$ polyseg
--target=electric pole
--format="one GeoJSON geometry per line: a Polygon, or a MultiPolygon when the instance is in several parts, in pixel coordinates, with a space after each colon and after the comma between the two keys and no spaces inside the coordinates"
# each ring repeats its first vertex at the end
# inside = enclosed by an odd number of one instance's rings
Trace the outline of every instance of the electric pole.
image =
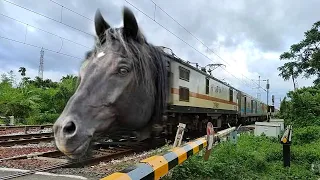
{"type": "Polygon", "coordinates": [[[44,52],[43,48],[41,48],[40,55],[40,62],[38,74],[38,77],[43,80],[43,74],[44,66],[43,68],[44,61],[43,57],[44,59],[44,52]]]}
{"type": "Polygon", "coordinates": [[[260,77],[259,75],[258,91],[257,96],[257,97],[260,101],[261,100],[260,97],[261,99],[260,94],[260,88],[261,88],[265,91],[267,92],[267,110],[268,108],[267,112],[269,113],[269,90],[270,88],[269,79],[267,79],[261,80],[260,77]],[[260,82],[261,81],[265,81],[267,82],[266,86],[266,90],[261,87],[260,82]]]}
{"type": "Polygon", "coordinates": [[[258,85],[258,89],[257,96],[258,100],[261,100],[261,96],[260,89],[261,85],[260,87],[260,77],[259,75],[258,85]]]}
{"type": "Polygon", "coordinates": [[[267,81],[266,90],[267,88],[267,106],[269,106],[268,102],[270,101],[268,101],[269,95],[269,87],[270,89],[269,79],[265,80],[267,81]]]}
{"type": "MultiPolygon", "coordinates": [[[[257,94],[257,99],[260,100],[261,100],[261,93],[260,88],[262,88],[261,85],[261,83],[259,82],[264,81],[268,81],[266,80],[261,80],[261,79],[260,75],[258,81],[257,94]]],[[[268,92],[267,91],[267,93],[268,93],[268,92]]]]}

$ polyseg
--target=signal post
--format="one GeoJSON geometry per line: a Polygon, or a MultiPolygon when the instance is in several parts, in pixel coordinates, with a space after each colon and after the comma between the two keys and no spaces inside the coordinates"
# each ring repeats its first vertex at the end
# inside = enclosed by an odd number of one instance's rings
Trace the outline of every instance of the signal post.
{"type": "Polygon", "coordinates": [[[283,159],[284,167],[290,167],[290,148],[291,144],[292,130],[292,125],[288,125],[281,139],[281,143],[283,144],[283,159]]]}

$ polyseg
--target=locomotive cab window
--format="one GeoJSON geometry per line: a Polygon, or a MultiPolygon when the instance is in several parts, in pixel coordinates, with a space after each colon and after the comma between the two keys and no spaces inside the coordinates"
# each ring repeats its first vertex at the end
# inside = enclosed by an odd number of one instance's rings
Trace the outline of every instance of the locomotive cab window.
{"type": "Polygon", "coordinates": [[[233,89],[230,88],[229,91],[229,101],[232,102],[233,102],[233,89]]]}
{"type": "Polygon", "coordinates": [[[206,94],[209,94],[209,78],[206,78],[206,94]]]}
{"type": "Polygon", "coordinates": [[[189,81],[190,74],[190,70],[187,69],[180,66],[179,67],[179,78],[186,81],[189,81]]]}
{"type": "Polygon", "coordinates": [[[179,89],[179,99],[180,101],[184,101],[189,102],[189,88],[183,87],[180,86],[179,89]]]}

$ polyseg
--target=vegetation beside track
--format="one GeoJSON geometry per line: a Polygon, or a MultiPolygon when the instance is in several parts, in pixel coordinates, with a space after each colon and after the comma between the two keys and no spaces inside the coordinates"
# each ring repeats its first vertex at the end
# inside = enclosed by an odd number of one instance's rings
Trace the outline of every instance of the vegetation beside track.
{"type": "Polygon", "coordinates": [[[214,148],[208,161],[203,160],[203,151],[187,160],[187,161],[172,170],[164,179],[180,179],[194,179],[320,179],[320,67],[320,50],[318,46],[320,42],[320,21],[313,24],[312,28],[305,32],[305,37],[301,42],[292,45],[289,51],[280,55],[280,59],[290,61],[278,68],[281,77],[285,80],[294,80],[302,75],[306,78],[311,78],[311,76],[315,76],[314,84],[309,87],[304,87],[287,92],[287,97],[282,100],[280,107],[279,118],[285,119],[285,125],[289,124],[293,125],[293,130],[291,150],[291,168],[283,168],[283,161],[282,146],[279,139],[269,138],[264,136],[256,137],[253,135],[244,134],[239,137],[237,144],[233,144],[230,142],[222,142],[214,148]]]}
{"type": "Polygon", "coordinates": [[[264,136],[256,137],[253,135],[244,134],[239,137],[237,144],[233,144],[230,142],[223,142],[214,148],[208,161],[203,161],[203,151],[189,159],[181,165],[173,169],[164,179],[170,180],[173,179],[179,180],[190,179],[320,179],[320,84],[315,84],[314,86],[301,88],[295,91],[291,91],[287,93],[288,98],[283,99],[280,107],[279,118],[284,118],[286,125],[293,124],[293,132],[291,150],[291,168],[284,168],[283,163],[282,144],[280,144],[280,140],[275,138],[269,138],[264,136]]]}
{"type": "MultiPolygon", "coordinates": [[[[26,124],[47,124],[54,123],[65,106],[68,100],[72,95],[74,93],[77,86],[77,76],[69,75],[62,77],[59,82],[54,82],[50,79],[45,79],[43,80],[37,77],[33,80],[26,76],[27,72],[26,68],[20,67],[18,71],[21,75],[21,81],[17,81],[13,71],[11,71],[6,74],[2,74],[0,80],[0,116],[14,116],[17,121],[15,125],[26,124]]],[[[9,123],[1,119],[1,124],[9,123]]]]}
{"type": "Polygon", "coordinates": [[[298,128],[294,130],[293,142],[299,142],[299,144],[295,143],[291,146],[291,168],[284,168],[282,158],[282,146],[278,139],[265,137],[266,136],[256,137],[253,135],[244,134],[239,137],[237,144],[233,144],[230,142],[222,142],[214,148],[208,161],[203,161],[204,150],[189,159],[181,165],[173,169],[164,179],[168,180],[171,179],[183,180],[188,179],[313,179],[320,178],[320,169],[315,167],[314,171],[311,170],[312,163],[316,166],[320,166],[320,137],[314,134],[319,134],[320,128],[316,128],[312,130],[315,138],[310,142],[306,142],[300,141],[305,138],[306,132],[310,130],[306,128],[298,128]]]}

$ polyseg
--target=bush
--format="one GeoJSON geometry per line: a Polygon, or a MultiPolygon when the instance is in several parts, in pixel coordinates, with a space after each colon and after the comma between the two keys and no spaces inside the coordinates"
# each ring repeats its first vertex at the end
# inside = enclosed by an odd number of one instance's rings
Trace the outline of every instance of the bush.
{"type": "Polygon", "coordinates": [[[41,78],[37,77],[33,80],[28,77],[23,77],[21,82],[14,82],[10,78],[13,72],[11,70],[9,74],[3,74],[0,79],[0,114],[7,116],[13,116],[18,119],[19,118],[28,120],[26,122],[22,121],[16,123],[39,124],[48,123],[52,123],[56,120],[58,116],[63,110],[66,104],[75,91],[78,84],[77,77],[72,75],[68,75],[62,78],[60,82],[53,82],[49,79],[42,80],[41,78]],[[12,85],[16,84],[17,86],[12,85]]]}
{"type": "MultiPolygon", "coordinates": [[[[312,143],[300,145],[292,145],[291,148],[292,155],[291,166],[289,169],[283,167],[283,161],[282,146],[279,141],[275,141],[270,138],[261,136],[257,137],[244,134],[239,137],[237,144],[233,144],[229,142],[223,142],[214,148],[208,161],[204,161],[201,152],[188,160],[181,165],[175,168],[164,179],[175,179],[179,180],[192,179],[314,179],[320,177],[318,171],[312,172],[310,164],[320,162],[320,141],[316,138],[312,138],[317,141],[312,143]]],[[[310,130],[314,133],[318,127],[311,127],[315,130],[310,130]]],[[[296,139],[302,138],[303,135],[297,135],[296,139]]]]}
{"type": "Polygon", "coordinates": [[[55,122],[59,116],[59,114],[44,113],[40,113],[40,114],[35,115],[28,118],[27,119],[27,123],[32,125],[37,124],[51,124],[55,122]]]}
{"type": "Polygon", "coordinates": [[[293,132],[292,141],[294,144],[300,145],[309,143],[317,141],[320,139],[320,126],[307,126],[309,127],[297,128],[293,128],[293,132]]]}
{"type": "Polygon", "coordinates": [[[290,91],[287,95],[290,100],[288,100],[284,98],[280,106],[280,116],[285,119],[285,123],[287,124],[291,124],[295,127],[320,126],[320,87],[319,85],[317,86],[309,87],[305,87],[297,90],[295,91],[290,91]]]}

